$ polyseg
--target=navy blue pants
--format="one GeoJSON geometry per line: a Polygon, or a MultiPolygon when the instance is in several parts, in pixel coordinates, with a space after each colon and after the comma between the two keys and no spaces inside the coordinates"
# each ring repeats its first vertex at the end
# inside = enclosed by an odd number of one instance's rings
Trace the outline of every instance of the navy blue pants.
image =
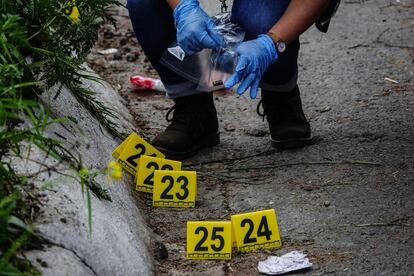
{"type": "MultiPolygon", "coordinates": [[[[176,31],[174,25],[173,11],[165,0],[128,0],[127,5],[135,34],[145,53],[154,68],[158,73],[167,90],[167,95],[171,98],[181,97],[199,93],[196,89],[197,85],[188,81],[158,62],[164,52],[176,39],[176,31]]],[[[232,20],[241,26],[246,32],[246,40],[254,39],[260,34],[266,33],[281,17],[289,5],[290,0],[234,0],[232,11],[232,20]]],[[[262,89],[278,92],[285,92],[293,90],[297,83],[297,60],[299,48],[299,39],[287,46],[287,50],[279,55],[279,60],[274,64],[270,66],[263,76],[260,85],[262,89]]],[[[215,1],[220,4],[219,0],[209,0],[215,1]]]]}

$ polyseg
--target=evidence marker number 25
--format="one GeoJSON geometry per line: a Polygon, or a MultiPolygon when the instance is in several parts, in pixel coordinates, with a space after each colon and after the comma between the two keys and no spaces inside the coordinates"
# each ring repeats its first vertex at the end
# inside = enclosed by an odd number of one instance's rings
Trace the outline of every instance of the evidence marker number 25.
{"type": "Polygon", "coordinates": [[[232,240],[231,233],[232,235],[231,222],[229,221],[189,221],[187,224],[187,250],[186,254],[188,259],[218,259],[227,260],[231,259],[232,247],[232,240]]]}

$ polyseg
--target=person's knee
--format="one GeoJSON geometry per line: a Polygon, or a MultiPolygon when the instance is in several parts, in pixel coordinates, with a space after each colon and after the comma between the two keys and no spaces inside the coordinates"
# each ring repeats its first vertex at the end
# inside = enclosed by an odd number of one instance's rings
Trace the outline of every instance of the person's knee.
{"type": "Polygon", "coordinates": [[[127,0],[127,8],[130,12],[133,11],[133,12],[142,11],[148,10],[155,1],[153,0],[127,0]]]}

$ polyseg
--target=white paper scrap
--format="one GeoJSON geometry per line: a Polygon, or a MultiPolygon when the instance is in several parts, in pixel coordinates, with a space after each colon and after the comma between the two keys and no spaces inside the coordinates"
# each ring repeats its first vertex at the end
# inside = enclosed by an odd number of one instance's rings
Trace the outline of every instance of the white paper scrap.
{"type": "Polygon", "coordinates": [[[267,260],[259,262],[258,267],[259,272],[270,275],[278,275],[290,272],[307,268],[312,267],[312,264],[303,252],[293,251],[280,257],[274,256],[269,256],[267,260]]]}
{"type": "Polygon", "coordinates": [[[114,54],[118,52],[118,49],[114,48],[107,48],[109,49],[98,50],[98,53],[103,55],[107,55],[114,54]]]}
{"type": "Polygon", "coordinates": [[[185,57],[185,53],[180,46],[177,46],[173,47],[167,48],[168,52],[175,56],[175,57],[181,61],[183,61],[185,57]]]}

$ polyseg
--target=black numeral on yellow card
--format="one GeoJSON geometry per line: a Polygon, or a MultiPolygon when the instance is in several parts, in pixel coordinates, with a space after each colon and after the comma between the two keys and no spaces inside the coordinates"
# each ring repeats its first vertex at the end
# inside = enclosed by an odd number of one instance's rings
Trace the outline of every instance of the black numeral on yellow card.
{"type": "Polygon", "coordinates": [[[197,176],[195,171],[181,171],[159,170],[155,170],[154,174],[153,205],[161,207],[161,206],[168,207],[195,207],[196,193],[196,180],[197,176]]]}
{"type": "MultiPolygon", "coordinates": [[[[210,246],[212,250],[217,252],[221,251],[224,247],[225,242],[223,236],[219,234],[219,233],[224,231],[224,227],[212,227],[211,241],[215,242],[217,239],[219,243],[218,247],[216,244],[211,244],[210,246]]],[[[202,233],[202,237],[199,242],[195,245],[194,251],[199,251],[204,252],[202,251],[207,251],[210,249],[206,246],[202,246],[206,241],[208,238],[208,231],[206,227],[201,226],[197,228],[196,227],[195,234],[197,235],[201,233],[202,233]]]]}
{"type": "Polygon", "coordinates": [[[126,140],[125,140],[114,150],[112,154],[117,160],[124,170],[135,176],[137,172],[140,158],[145,155],[150,156],[162,158],[166,157],[159,150],[152,146],[141,137],[135,133],[131,133],[126,140]]]}
{"type": "MultiPolygon", "coordinates": [[[[144,145],[140,144],[136,144],[134,148],[137,150],[139,150],[139,152],[127,158],[126,161],[134,167],[138,166],[137,161],[143,154],[144,156],[146,152],[146,148],[144,145]]],[[[152,155],[147,155],[150,156],[154,157],[157,155],[155,154],[150,154],[152,155]]]]}
{"type": "MultiPolygon", "coordinates": [[[[177,179],[177,184],[178,182],[181,186],[180,187],[180,191],[175,193],[175,197],[180,200],[184,200],[188,197],[189,193],[189,191],[187,187],[189,182],[187,177],[183,176],[179,176],[177,179]]],[[[161,199],[170,200],[174,199],[174,195],[169,193],[170,192],[174,185],[174,179],[172,176],[166,175],[161,180],[161,182],[165,184],[168,183],[168,185],[165,189],[161,194],[161,199]]]]}
{"type": "MultiPolygon", "coordinates": [[[[154,170],[151,174],[146,177],[143,183],[147,185],[153,185],[154,172],[155,170],[159,170],[159,167],[157,163],[155,162],[151,162],[147,164],[146,168],[154,170]]],[[[161,167],[161,170],[173,170],[173,168],[171,165],[167,164],[166,164],[161,167]]]]}
{"type": "Polygon", "coordinates": [[[192,259],[224,259],[226,260],[231,259],[232,247],[232,233],[231,222],[227,221],[192,221],[187,223],[187,258],[192,259]]]}
{"type": "Polygon", "coordinates": [[[260,211],[249,213],[239,214],[231,216],[232,225],[238,250],[245,252],[263,248],[277,248],[281,247],[281,243],[279,231],[278,229],[276,213],[272,208],[268,210],[260,211]]]}
{"type": "MultiPolygon", "coordinates": [[[[248,218],[246,218],[241,221],[241,227],[248,227],[248,229],[244,238],[244,243],[247,244],[252,243],[256,243],[257,239],[256,238],[252,238],[251,236],[254,230],[254,224],[252,220],[248,218]]],[[[262,236],[266,237],[266,240],[270,240],[272,233],[269,229],[267,220],[266,216],[263,216],[260,222],[257,232],[257,237],[262,237],[262,236]]]]}
{"type": "Polygon", "coordinates": [[[155,174],[154,172],[158,170],[167,171],[165,170],[172,171],[177,171],[181,170],[181,165],[182,165],[180,161],[171,160],[143,155],[139,159],[138,165],[138,169],[136,175],[136,190],[143,192],[152,193],[153,191],[155,174]]]}

